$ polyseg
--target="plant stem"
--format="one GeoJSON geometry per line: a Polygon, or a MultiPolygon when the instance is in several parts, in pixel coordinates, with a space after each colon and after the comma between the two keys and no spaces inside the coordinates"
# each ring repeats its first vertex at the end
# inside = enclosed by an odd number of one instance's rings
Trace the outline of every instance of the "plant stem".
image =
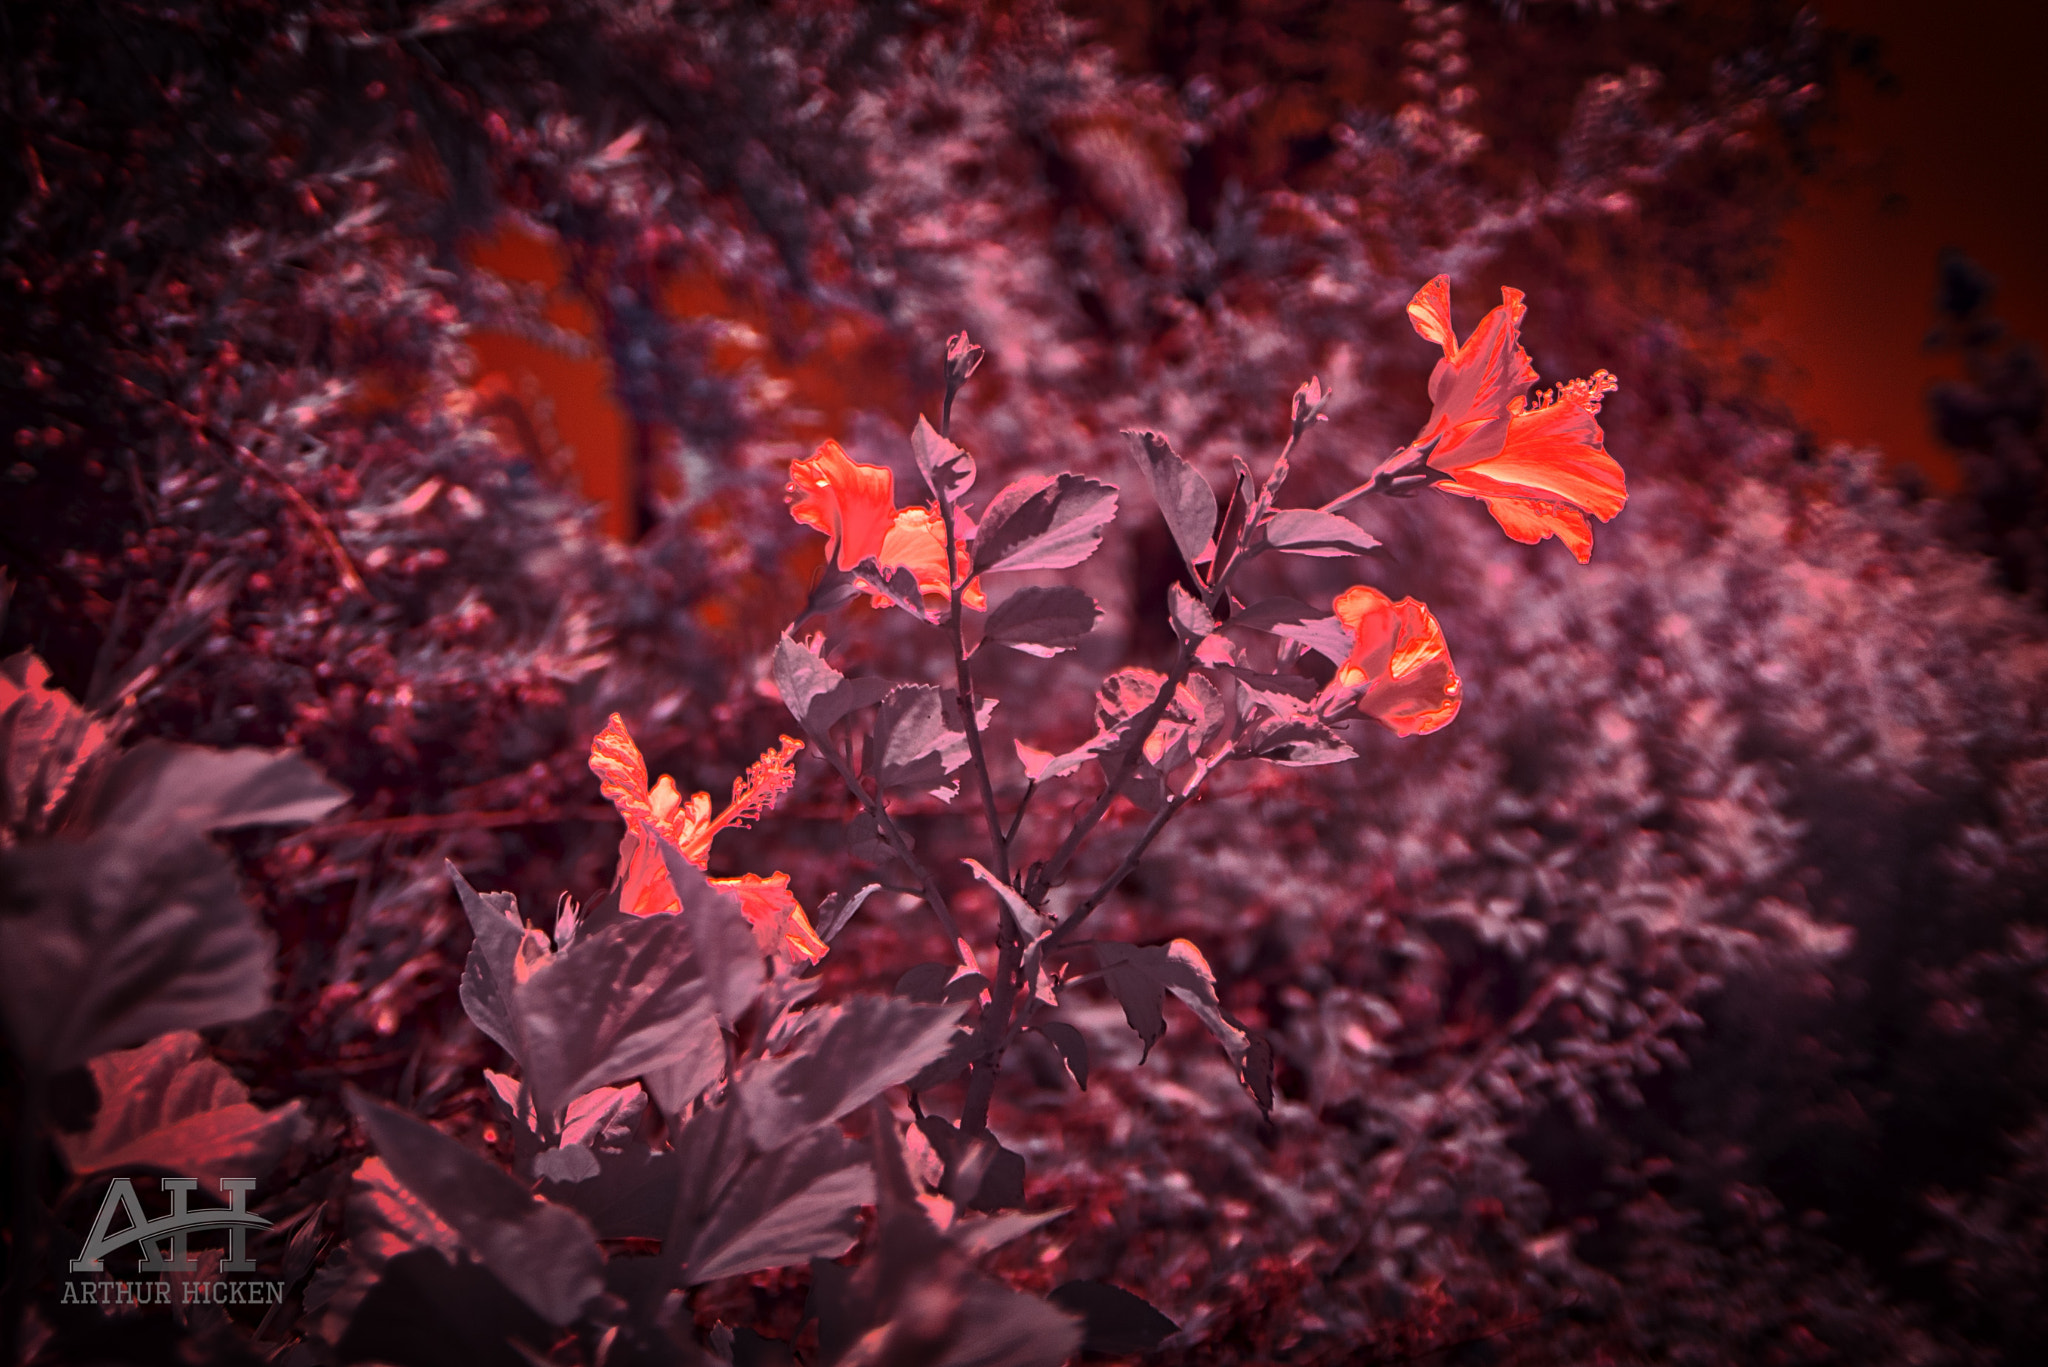
{"type": "Polygon", "coordinates": [[[1135,869],[1150,845],[1174,816],[1194,799],[1203,785],[1216,768],[1235,755],[1234,743],[1202,763],[1183,790],[1173,795],[1154,816],[1118,865],[1067,919],[1049,933],[1046,943],[1048,950],[1066,939],[1135,869]]]}
{"type": "Polygon", "coordinates": [[[924,899],[941,923],[950,943],[957,948],[961,941],[957,924],[931,873],[916,859],[907,841],[882,802],[870,795],[861,785],[848,757],[836,750],[827,742],[818,746],[840,774],[848,789],[875,821],[898,858],[919,881],[924,899]]]}

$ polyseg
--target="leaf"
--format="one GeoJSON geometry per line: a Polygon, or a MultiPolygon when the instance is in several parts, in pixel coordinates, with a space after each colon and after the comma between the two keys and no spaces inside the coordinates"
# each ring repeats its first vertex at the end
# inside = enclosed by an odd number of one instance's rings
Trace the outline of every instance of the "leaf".
{"type": "Polygon", "coordinates": [[[946,778],[967,763],[972,754],[949,695],[936,686],[904,684],[894,689],[882,700],[869,741],[869,771],[883,786],[938,793],[947,789],[946,778]]]}
{"type": "Polygon", "coordinates": [[[1010,1212],[988,1215],[959,1214],[945,1232],[947,1240],[970,1259],[979,1258],[1070,1213],[1071,1207],[1063,1207],[1041,1212],[1010,1212]]]}
{"type": "Polygon", "coordinates": [[[1116,514],[1117,490],[1112,486],[1068,471],[1053,477],[1036,476],[1016,481],[998,493],[985,510],[975,542],[975,573],[1067,568],[1085,562],[1101,544],[1106,527],[1116,514]]]}
{"type": "Polygon", "coordinates": [[[983,643],[999,643],[1039,657],[1049,657],[1075,646],[1091,632],[1100,615],[1100,607],[1089,594],[1069,586],[1029,586],[1010,594],[991,611],[984,626],[983,643]]]}
{"type": "Polygon", "coordinates": [[[1334,663],[1341,664],[1349,655],[1354,639],[1334,615],[1322,613],[1295,599],[1278,597],[1264,600],[1234,614],[1230,624],[1263,631],[1314,650],[1334,663]]]}
{"type": "Polygon", "coordinates": [[[837,893],[830,894],[818,905],[815,923],[819,937],[829,943],[843,930],[867,899],[882,888],[879,883],[867,883],[849,895],[837,893]]]}
{"type": "Polygon", "coordinates": [[[875,557],[867,557],[854,568],[853,573],[863,589],[879,595],[923,621],[930,622],[934,616],[926,609],[924,594],[914,571],[906,565],[894,565],[885,570],[875,557]]]}
{"type": "Polygon", "coordinates": [[[570,1207],[584,1216],[598,1238],[662,1238],[666,1233],[677,1190],[680,1165],[676,1154],[633,1141],[615,1150],[592,1150],[597,1167],[596,1175],[569,1184],[541,1183],[541,1194],[552,1202],[570,1207]]]}
{"type": "Polygon", "coordinates": [[[975,462],[965,451],[935,431],[921,414],[909,438],[918,468],[935,497],[955,502],[971,488],[976,476],[975,462]]]}
{"type": "Polygon", "coordinates": [[[1362,554],[1381,546],[1379,540],[1362,531],[1356,524],[1338,514],[1309,509],[1290,509],[1276,512],[1258,531],[1264,545],[1280,552],[1328,558],[1362,554]]]}
{"type": "Polygon", "coordinates": [[[1150,1352],[1180,1327],[1143,1299],[1118,1287],[1099,1282],[1078,1280],[1065,1283],[1050,1293],[1047,1300],[1082,1319],[1083,1351],[1118,1356],[1150,1352]]]}
{"type": "Polygon", "coordinates": [[[521,1057],[517,1033],[510,1012],[510,992],[515,979],[515,961],[526,930],[512,893],[478,894],[450,861],[446,866],[453,879],[459,901],[471,925],[474,939],[465,964],[460,990],[461,1005],[479,1028],[515,1058],[521,1057]]]}
{"type": "MultiPolygon", "coordinates": [[[[26,650],[0,661],[0,829],[39,836],[88,765],[107,753],[112,741],[109,731],[65,692],[49,685],[50,672],[40,659],[26,650]]],[[[4,575],[0,575],[0,618],[4,618],[4,575]]]]}
{"type": "Polygon", "coordinates": [[[1169,586],[1169,618],[1176,635],[1184,641],[1201,641],[1216,632],[1217,623],[1203,602],[1186,591],[1178,581],[1169,586]]]}
{"type": "Polygon", "coordinates": [[[1206,479],[1175,452],[1167,438],[1154,430],[1124,430],[1132,457],[1147,479],[1175,542],[1191,572],[1206,556],[1218,521],[1217,500],[1206,479]]]}
{"type": "Polygon", "coordinates": [[[1275,674],[1233,665],[1218,665],[1218,672],[1234,680],[1250,702],[1280,716],[1293,715],[1313,699],[1319,690],[1314,681],[1295,674],[1275,674]]]}
{"type": "Polygon", "coordinates": [[[842,1116],[893,1085],[904,1082],[945,1051],[962,1012],[955,1006],[926,1006],[894,998],[861,994],[840,1005],[811,1012],[791,1054],[758,1062],[735,1078],[750,1137],[759,1149],[772,1152],[812,1127],[842,1116]]]}
{"type": "Polygon", "coordinates": [[[114,830],[81,841],[45,842],[0,852],[0,983],[0,1003],[10,1037],[24,1064],[46,1073],[59,1072],[109,1050],[133,1046],[170,1031],[203,1029],[256,1015],[269,1005],[273,943],[239,893],[227,857],[197,832],[168,833],[141,849],[114,830]]]}
{"type": "Polygon", "coordinates": [[[601,1289],[603,1257],[583,1219],[571,1211],[531,1196],[518,1181],[430,1125],[349,1088],[347,1102],[382,1159],[399,1182],[457,1232],[493,1274],[548,1323],[566,1326],[601,1289]]]}
{"type": "MultiPolygon", "coordinates": [[[[909,1079],[906,1085],[914,1092],[924,1092],[941,1086],[966,1072],[979,1051],[979,1043],[973,1031],[964,1028],[957,1031],[942,1054],[909,1079]]],[[[974,973],[973,977],[987,983],[983,976],[974,973]]]]}
{"type": "Polygon", "coordinates": [[[959,965],[954,962],[928,962],[915,965],[901,974],[892,989],[892,995],[903,999],[937,1005],[944,1001],[946,988],[959,965]]]}
{"type": "Polygon", "coordinates": [[[195,1032],[165,1034],[137,1049],[101,1055],[89,1064],[102,1103],[90,1130],[82,1135],[58,1134],[57,1139],[73,1175],[81,1178],[102,1172],[151,1168],[178,1175],[198,1173],[268,1174],[289,1146],[311,1130],[297,1101],[267,1112],[249,1104],[246,1088],[209,1055],[195,1032]]]}
{"type": "Polygon", "coordinates": [[[1163,996],[1169,989],[1189,1007],[1224,1047],[1244,1084],[1265,1111],[1271,1111],[1271,1047],[1230,1020],[1219,1003],[1212,971],[1197,947],[1185,939],[1178,939],[1165,946],[1135,946],[1099,940],[1092,946],[1105,981],[1123,1008],[1128,1022],[1141,1038],[1145,1056],[1164,1032],[1163,996]]]}
{"type": "Polygon", "coordinates": [[[680,906],[676,918],[684,925],[694,955],[708,984],[722,1024],[730,1029],[760,996],[765,980],[763,954],[736,898],[712,885],[703,871],[698,869],[665,837],[657,846],[680,906]]]}
{"type": "Polygon", "coordinates": [[[512,1003],[527,1086],[542,1117],[562,1115],[573,1099],[599,1086],[640,1077],[675,1057],[696,1054],[715,1042],[722,1062],[722,1043],[709,987],[681,916],[640,917],[595,936],[587,936],[543,962],[512,990],[512,1003]]]}
{"type": "Polygon", "coordinates": [[[1045,933],[1046,923],[1043,914],[1012,887],[998,878],[971,856],[963,860],[977,879],[984,883],[994,892],[1026,941],[1036,940],[1045,933]]]}
{"type": "Polygon", "coordinates": [[[1024,1159],[986,1134],[967,1136],[942,1117],[926,1115],[916,1123],[945,1166],[939,1190],[961,1207],[987,1212],[1016,1209],[1023,1204],[1027,1171],[1024,1159]]]}
{"type": "Polygon", "coordinates": [[[1067,1022],[1057,1021],[1046,1021],[1033,1028],[1050,1042],[1060,1054],[1080,1090],[1086,1092],[1089,1069],[1089,1053],[1085,1038],[1077,1028],[1067,1022]]]}
{"type": "Polygon", "coordinates": [[[1253,757],[1288,766],[1305,767],[1346,761],[1357,757],[1357,752],[1327,726],[1305,716],[1276,716],[1259,723],[1243,742],[1244,749],[1253,757]]]}
{"type": "Polygon", "coordinates": [[[253,1016],[268,1006],[273,944],[238,891],[228,858],[207,837],[211,831],[316,819],[340,803],[345,795],[295,753],[254,750],[214,751],[150,741],[112,761],[82,822],[85,837],[33,842],[0,852],[0,988],[0,1011],[22,1062],[44,1073],[60,1072],[108,1050],[133,1046],[170,1031],[205,1028],[253,1016]]]}
{"type": "Polygon", "coordinates": [[[860,1232],[860,1208],[875,1201],[874,1178],[865,1151],[828,1128],[770,1154],[754,1156],[726,1188],[711,1217],[698,1228],[687,1252],[685,1285],[698,1285],[723,1277],[800,1263],[809,1257],[838,1258],[853,1247],[860,1232]]]}
{"type": "Polygon", "coordinates": [[[876,678],[847,679],[822,659],[810,646],[796,641],[785,633],[777,645],[773,662],[773,676],[786,706],[806,730],[816,736],[823,736],[833,724],[855,711],[880,701],[893,685],[888,681],[876,678]]]}

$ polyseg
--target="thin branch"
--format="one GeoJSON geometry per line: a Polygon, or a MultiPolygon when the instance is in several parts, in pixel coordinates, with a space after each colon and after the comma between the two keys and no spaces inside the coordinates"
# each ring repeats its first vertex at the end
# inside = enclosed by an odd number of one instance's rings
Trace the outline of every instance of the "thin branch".
{"type": "Polygon", "coordinates": [[[1070,916],[1048,935],[1046,943],[1048,949],[1062,942],[1103,903],[1111,892],[1136,869],[1150,845],[1174,816],[1197,796],[1202,786],[1217,767],[1236,754],[1234,743],[1201,763],[1183,790],[1174,794],[1155,814],[1117,866],[1095,889],[1070,916]]]}
{"type": "Polygon", "coordinates": [[[918,878],[924,899],[941,923],[950,944],[957,948],[961,940],[957,924],[931,873],[914,856],[907,841],[882,802],[870,795],[860,783],[848,758],[829,744],[829,738],[821,738],[819,749],[838,771],[847,787],[877,824],[893,851],[906,868],[918,878]]]}

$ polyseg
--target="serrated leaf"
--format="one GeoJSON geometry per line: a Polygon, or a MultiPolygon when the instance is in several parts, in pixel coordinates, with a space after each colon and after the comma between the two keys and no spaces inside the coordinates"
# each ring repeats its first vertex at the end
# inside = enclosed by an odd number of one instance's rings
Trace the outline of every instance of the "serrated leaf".
{"type": "Polygon", "coordinates": [[[96,1173],[151,1168],[177,1175],[204,1172],[267,1174],[291,1144],[310,1129],[297,1101],[267,1112],[250,1105],[246,1088],[207,1053],[197,1033],[175,1031],[138,1048],[101,1055],[89,1064],[102,1103],[88,1132],[80,1135],[59,1133],[56,1139],[74,1176],[83,1178],[96,1173]]]}
{"type": "Polygon", "coordinates": [[[873,556],[859,562],[853,572],[863,589],[878,595],[923,621],[932,622],[933,614],[926,608],[924,594],[914,571],[906,565],[894,565],[885,570],[873,556]]]}
{"type": "Polygon", "coordinates": [[[1046,1021],[1033,1028],[1050,1042],[1059,1053],[1080,1090],[1086,1092],[1089,1070],[1089,1055],[1085,1037],[1077,1028],[1067,1022],[1057,1021],[1046,1021]]]}
{"type": "Polygon", "coordinates": [[[847,679],[804,643],[798,642],[785,633],[776,647],[773,664],[775,682],[786,706],[806,730],[816,736],[823,736],[833,724],[853,712],[879,702],[894,684],[878,678],[847,679]]]}
{"type": "Polygon", "coordinates": [[[1216,498],[1206,479],[1174,451],[1167,437],[1153,430],[1140,429],[1124,431],[1133,459],[1148,481],[1174,540],[1191,572],[1206,556],[1217,525],[1218,513],[1216,498]]]}
{"type": "Polygon", "coordinates": [[[867,883],[850,894],[830,893],[818,906],[815,921],[818,936],[829,943],[844,929],[868,898],[882,889],[879,883],[867,883]]]}
{"type": "Polygon", "coordinates": [[[1178,939],[1165,946],[1136,946],[1098,940],[1092,948],[1106,984],[1119,1002],[1143,1046],[1142,1060],[1164,1032],[1163,998],[1169,990],[1189,1007],[1225,1048],[1241,1080],[1264,1110],[1271,1110],[1271,1048],[1226,1017],[1217,995],[1213,973],[1198,948],[1185,939],[1178,939]]]}
{"type": "Polygon", "coordinates": [[[1018,928],[1025,940],[1036,940],[1044,933],[1046,926],[1044,915],[1013,888],[999,879],[975,859],[970,857],[962,861],[967,864],[974,876],[993,891],[1018,928]]]}
{"type": "Polygon", "coordinates": [[[932,428],[921,414],[909,438],[915,461],[934,497],[956,501],[971,488],[976,476],[976,467],[970,455],[932,428]]]}
{"type": "Polygon", "coordinates": [[[975,542],[975,573],[1069,568],[1084,562],[1097,550],[1117,507],[1117,489],[1107,484],[1070,472],[1051,477],[1031,477],[1014,482],[997,494],[983,514],[975,542]]]}
{"type": "Polygon", "coordinates": [[[1232,615],[1230,624],[1260,630],[1316,651],[1334,663],[1341,664],[1348,656],[1354,642],[1353,636],[1334,615],[1322,612],[1291,598],[1278,597],[1263,600],[1232,615]]]}
{"type": "Polygon", "coordinates": [[[882,701],[869,742],[870,772],[883,786],[935,793],[946,786],[947,778],[966,763],[971,756],[964,730],[947,693],[934,685],[905,685],[893,689],[882,701]]]}
{"type": "Polygon", "coordinates": [[[811,1257],[837,1258],[851,1249],[859,1236],[859,1208],[875,1201],[873,1172],[863,1149],[827,1128],[771,1153],[753,1156],[726,1187],[709,1217],[697,1226],[686,1256],[685,1285],[698,1285],[724,1277],[800,1263],[811,1257]]]}
{"type": "Polygon", "coordinates": [[[563,1114],[572,1100],[598,1086],[642,1077],[679,1055],[699,1055],[719,1040],[719,1025],[710,989],[681,916],[642,917],[586,938],[544,961],[513,988],[511,1003],[521,1045],[520,1056],[527,1085],[543,1117],[563,1114]]]}
{"type": "Polygon", "coordinates": [[[1049,1294],[1048,1300],[1082,1319],[1084,1352],[1121,1356],[1150,1352],[1180,1327],[1143,1299],[1121,1288],[1095,1281],[1069,1281],[1049,1294]]]}
{"type": "Polygon", "coordinates": [[[347,1102],[383,1161],[399,1182],[450,1227],[504,1285],[551,1325],[568,1325],[602,1288],[603,1256],[581,1216],[530,1195],[517,1180],[426,1123],[350,1089],[347,1102]]]}
{"type": "Polygon", "coordinates": [[[1176,636],[1185,641],[1200,641],[1213,634],[1217,628],[1216,621],[1202,601],[1187,592],[1180,583],[1176,582],[1169,587],[1169,619],[1176,636]]]}
{"type": "Polygon", "coordinates": [[[1045,658],[1078,645],[1093,629],[1101,610],[1091,595],[1070,586],[1031,586],[1017,590],[995,606],[984,624],[983,643],[998,643],[1045,658]]]}
{"type": "Polygon", "coordinates": [[[1340,515],[1311,509],[1290,509],[1277,512],[1258,530],[1262,545],[1281,552],[1327,558],[1361,554],[1381,546],[1380,542],[1340,515]]]}
{"type": "Polygon", "coordinates": [[[465,963],[459,994],[464,1009],[476,1026],[517,1059],[521,1048],[510,1012],[510,992],[515,979],[515,961],[525,930],[512,893],[478,894],[451,861],[446,866],[454,882],[457,895],[473,932],[473,942],[465,963]]]}
{"type": "Polygon", "coordinates": [[[891,1086],[904,1082],[945,1051],[962,1012],[957,1007],[924,1005],[895,998],[862,995],[811,1013],[790,1054],[757,1062],[735,1079],[751,1140],[761,1151],[774,1151],[812,1127],[842,1116],[891,1086]]]}
{"type": "Polygon", "coordinates": [[[1356,751],[1329,728],[1307,716],[1274,716],[1256,726],[1242,744],[1245,751],[1253,757],[1288,766],[1303,767],[1342,762],[1357,757],[1356,751]]]}

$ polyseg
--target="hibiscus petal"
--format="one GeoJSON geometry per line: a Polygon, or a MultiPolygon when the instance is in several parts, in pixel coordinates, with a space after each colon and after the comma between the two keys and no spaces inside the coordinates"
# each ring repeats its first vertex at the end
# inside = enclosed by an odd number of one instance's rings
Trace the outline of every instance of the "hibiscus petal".
{"type": "Polygon", "coordinates": [[[734,879],[714,879],[712,885],[735,894],[763,952],[777,954],[793,962],[814,963],[823,957],[829,948],[817,934],[799,903],[789,891],[787,874],[777,873],[765,879],[751,874],[734,879]]]}
{"type": "Polygon", "coordinates": [[[862,560],[879,553],[896,515],[892,473],[888,468],[854,463],[835,440],[825,440],[809,459],[792,462],[786,493],[794,519],[829,536],[839,570],[850,570],[862,560]]]}
{"type": "MultiPolygon", "coordinates": [[[[935,508],[915,506],[897,511],[876,559],[885,571],[899,566],[911,569],[926,599],[948,600],[950,596],[949,568],[945,551],[943,519],[935,508]]],[[[963,606],[976,610],[986,610],[986,600],[977,578],[963,588],[963,606]]],[[[955,564],[965,568],[973,559],[965,541],[956,538],[955,564]]],[[[878,595],[871,600],[876,608],[889,606],[888,598],[878,595]]]]}
{"type": "Polygon", "coordinates": [[[1604,436],[1595,414],[1571,400],[1561,400],[1542,408],[1513,415],[1506,425],[1506,438],[1498,454],[1457,470],[1458,482],[1487,496],[1533,498],[1566,502],[1606,522],[1619,512],[1627,500],[1625,476],[1619,464],[1604,450],[1604,436]]]}
{"type": "Polygon", "coordinates": [[[602,793],[629,823],[655,820],[650,802],[647,773],[643,757],[618,714],[613,713],[603,731],[593,740],[588,765],[600,780],[602,793]]]}
{"type": "MultiPolygon", "coordinates": [[[[1498,523],[1510,538],[1520,543],[1534,545],[1551,536],[1556,535],[1582,565],[1589,562],[1593,540],[1591,527],[1584,514],[1577,508],[1547,500],[1493,497],[1471,494],[1481,498],[1498,523]]],[[[1451,491],[1464,494],[1470,491],[1457,489],[1451,491]]]]}
{"type": "Polygon", "coordinates": [[[1425,605],[1409,597],[1394,603],[1376,589],[1358,585],[1338,597],[1333,607],[1340,621],[1355,634],[1355,647],[1334,678],[1335,688],[1365,688],[1358,709],[1402,736],[1427,734],[1449,723],[1459,711],[1462,690],[1439,623],[1425,605]]]}
{"type": "Polygon", "coordinates": [[[1422,287],[1411,300],[1406,311],[1417,332],[1426,339],[1441,344],[1446,358],[1453,358],[1458,350],[1450,314],[1448,275],[1438,275],[1422,287]]]}

